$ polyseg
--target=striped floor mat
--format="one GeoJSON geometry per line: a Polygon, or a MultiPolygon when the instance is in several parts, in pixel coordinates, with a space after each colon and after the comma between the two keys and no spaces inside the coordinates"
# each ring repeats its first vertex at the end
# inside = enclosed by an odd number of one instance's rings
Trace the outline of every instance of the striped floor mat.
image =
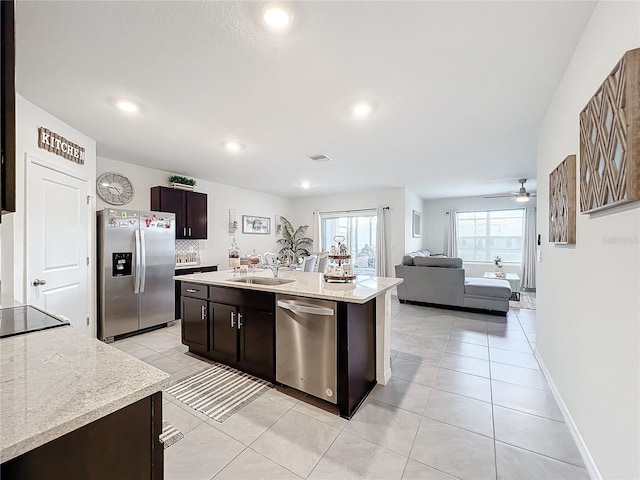
{"type": "Polygon", "coordinates": [[[169,447],[177,442],[183,438],[184,438],[184,434],[182,433],[176,428],[167,421],[162,421],[162,432],[159,438],[165,449],[169,447]]]}
{"type": "Polygon", "coordinates": [[[206,415],[211,419],[222,422],[271,388],[270,383],[224,365],[216,364],[202,371],[184,379],[166,390],[166,392],[190,407],[206,415]]]}

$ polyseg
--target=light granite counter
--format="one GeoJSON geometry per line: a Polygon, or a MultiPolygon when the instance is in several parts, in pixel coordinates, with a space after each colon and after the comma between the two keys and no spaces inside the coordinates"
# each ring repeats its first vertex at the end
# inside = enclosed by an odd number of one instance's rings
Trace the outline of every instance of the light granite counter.
{"type": "Polygon", "coordinates": [[[232,281],[237,278],[255,276],[273,278],[272,271],[259,269],[254,272],[242,273],[235,273],[231,270],[206,273],[185,275],[174,278],[183,282],[190,282],[202,284],[276,293],[343,302],[363,304],[376,298],[375,310],[376,320],[376,381],[384,386],[391,377],[390,354],[391,289],[403,282],[403,279],[386,277],[358,276],[353,283],[329,283],[324,281],[323,274],[310,272],[293,271],[281,269],[278,278],[295,280],[293,282],[277,285],[249,284],[232,281]]]}
{"type": "Polygon", "coordinates": [[[0,464],[7,461],[131,404],[161,390],[168,384],[169,375],[106,344],[77,332],[72,327],[66,326],[0,339],[0,464]]]}
{"type": "Polygon", "coordinates": [[[325,282],[322,274],[310,272],[293,271],[281,269],[278,278],[295,280],[293,282],[277,285],[249,284],[232,281],[242,277],[263,277],[272,278],[274,274],[269,270],[258,269],[254,272],[242,273],[235,273],[231,270],[178,276],[174,277],[175,280],[211,285],[263,291],[321,299],[363,304],[402,283],[404,279],[386,277],[358,276],[353,283],[331,283],[325,282]]]}

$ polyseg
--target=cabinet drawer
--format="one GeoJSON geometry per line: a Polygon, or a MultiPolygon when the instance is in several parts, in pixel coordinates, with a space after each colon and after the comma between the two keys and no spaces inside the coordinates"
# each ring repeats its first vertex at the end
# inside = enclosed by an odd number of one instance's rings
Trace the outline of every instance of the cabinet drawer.
{"type": "Polygon", "coordinates": [[[275,304],[275,294],[268,292],[263,292],[254,290],[211,286],[209,288],[209,299],[216,302],[227,304],[235,305],[239,307],[248,307],[258,310],[270,312],[274,312],[275,304]]]}
{"type": "Polygon", "coordinates": [[[202,299],[208,299],[208,287],[204,285],[200,284],[191,283],[185,282],[181,282],[181,295],[183,296],[202,299]]]}

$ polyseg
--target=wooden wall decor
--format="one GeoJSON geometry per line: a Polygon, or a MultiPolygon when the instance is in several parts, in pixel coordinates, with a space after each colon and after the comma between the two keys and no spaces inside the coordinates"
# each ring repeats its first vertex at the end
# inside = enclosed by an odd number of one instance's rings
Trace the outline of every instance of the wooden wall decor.
{"type": "Polygon", "coordinates": [[[640,48],[626,52],[580,114],[580,201],[581,213],[591,213],[602,209],[640,200],[640,48]]]}
{"type": "Polygon", "coordinates": [[[568,244],[576,244],[576,155],[569,155],[551,173],[549,177],[549,241],[553,243],[568,244]]]}

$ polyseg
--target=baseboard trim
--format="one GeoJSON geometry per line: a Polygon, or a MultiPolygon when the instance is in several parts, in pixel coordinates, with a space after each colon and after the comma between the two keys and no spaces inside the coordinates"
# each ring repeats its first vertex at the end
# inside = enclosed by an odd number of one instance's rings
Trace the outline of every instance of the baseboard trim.
{"type": "Polygon", "coordinates": [[[391,368],[389,368],[385,371],[384,376],[384,385],[388,384],[388,383],[392,377],[392,372],[391,368]]]}
{"type": "Polygon", "coordinates": [[[603,480],[594,460],[589,451],[574,421],[555,384],[536,346],[533,349],[534,354],[549,385],[552,393],[560,409],[571,434],[577,446],[582,459],[585,465],[587,472],[592,480],[603,480]]]}

